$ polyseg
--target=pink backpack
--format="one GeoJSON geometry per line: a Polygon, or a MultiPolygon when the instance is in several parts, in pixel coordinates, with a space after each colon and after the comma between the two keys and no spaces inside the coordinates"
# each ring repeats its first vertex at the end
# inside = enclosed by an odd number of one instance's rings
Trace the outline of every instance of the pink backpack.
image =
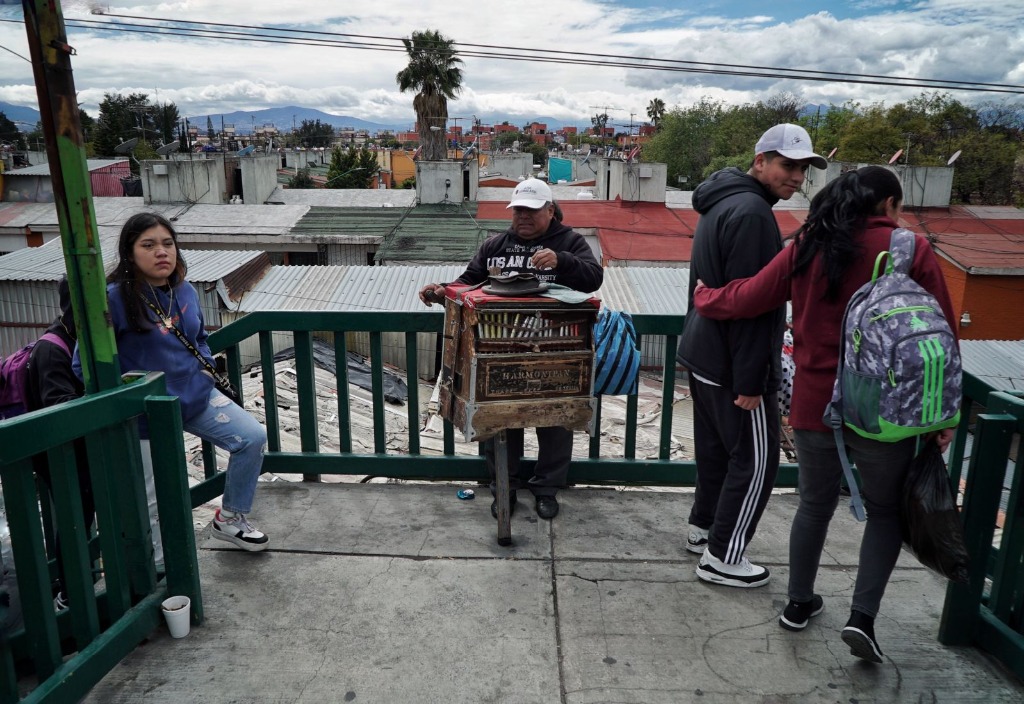
{"type": "MultiPolygon", "coordinates": [[[[0,420],[8,419],[22,414],[26,411],[25,400],[28,372],[28,365],[32,349],[37,344],[38,340],[27,345],[5,359],[0,364],[0,420]]],[[[46,340],[58,345],[70,356],[71,352],[64,340],[58,335],[54,333],[45,333],[39,340],[46,340]]]]}

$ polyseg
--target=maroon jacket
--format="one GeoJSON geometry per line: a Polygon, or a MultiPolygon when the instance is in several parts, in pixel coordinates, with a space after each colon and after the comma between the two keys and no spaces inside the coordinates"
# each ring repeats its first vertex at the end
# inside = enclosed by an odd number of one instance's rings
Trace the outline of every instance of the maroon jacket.
{"type": "MultiPolygon", "coordinates": [[[[789,245],[755,276],[735,280],[717,290],[699,286],[694,295],[695,308],[705,317],[721,319],[756,317],[783,304],[788,300],[792,300],[795,373],[790,419],[793,429],[831,431],[821,419],[831,398],[839,357],[840,331],[846,304],[858,288],[870,280],[877,254],[889,248],[890,236],[897,224],[886,216],[870,217],[860,238],[864,255],[848,268],[837,301],[824,301],[826,279],[820,255],[800,276],[792,277],[797,248],[789,245]]],[[[956,328],[952,303],[937,259],[927,239],[917,234],[914,259],[910,271],[911,277],[936,297],[955,334],[956,328]]]]}

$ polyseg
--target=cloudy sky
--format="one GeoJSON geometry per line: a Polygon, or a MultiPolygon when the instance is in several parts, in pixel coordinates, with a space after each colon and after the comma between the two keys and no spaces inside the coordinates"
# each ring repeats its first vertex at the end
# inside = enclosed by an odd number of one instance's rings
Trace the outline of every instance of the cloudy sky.
{"type": "MultiPolygon", "coordinates": [[[[383,2],[255,0],[198,0],[104,4],[63,0],[66,21],[140,22],[122,16],[241,24],[377,37],[379,46],[402,48],[396,39],[422,29],[436,29],[457,43],[507,47],[503,52],[519,56],[535,49],[630,57],[1005,84],[1024,86],[1024,0],[816,0],[549,0],[537,4],[475,0],[387,0],[383,2]],[[102,7],[103,16],[89,13],[102,7]]],[[[394,75],[405,66],[405,52],[220,40],[68,27],[69,42],[78,52],[71,60],[80,103],[94,116],[105,92],[144,92],[163,101],[175,101],[183,116],[296,105],[383,123],[413,123],[412,95],[398,92],[394,75]]],[[[745,103],[788,91],[807,103],[891,103],[919,95],[923,89],[767,78],[465,57],[463,94],[449,108],[450,116],[495,115],[544,116],[583,124],[605,108],[615,122],[643,121],[651,98],[661,98],[669,108],[690,105],[703,96],[730,103],[745,103]]],[[[30,64],[15,55],[29,56],[19,0],[0,0],[0,33],[0,101],[36,107],[30,64]]],[[[1024,87],[1017,94],[951,92],[962,101],[997,100],[1024,101],[1024,87]]]]}

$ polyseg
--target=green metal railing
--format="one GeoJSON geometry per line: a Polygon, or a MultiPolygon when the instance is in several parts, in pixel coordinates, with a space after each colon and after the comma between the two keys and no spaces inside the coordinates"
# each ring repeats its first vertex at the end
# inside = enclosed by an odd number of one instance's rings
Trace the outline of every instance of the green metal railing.
{"type": "MultiPolygon", "coordinates": [[[[965,401],[975,398],[984,406],[984,412],[977,414],[970,462],[964,489],[962,514],[967,548],[972,559],[968,584],[949,584],[940,626],[939,640],[948,645],[975,645],[991,653],[1020,677],[1024,678],[1024,457],[1020,454],[1021,440],[1024,435],[1024,395],[990,391],[968,374],[970,383],[965,383],[965,401]],[[1007,468],[1016,451],[1001,537],[994,539],[1007,468]]],[[[958,433],[960,458],[967,433],[958,433]]],[[[957,469],[961,463],[950,463],[957,469]]]]}
{"type": "Polygon", "coordinates": [[[193,623],[201,622],[203,614],[187,480],[179,401],[167,395],[162,373],[152,373],[136,377],[122,387],[0,423],[0,472],[24,627],[5,636],[0,646],[0,702],[76,702],[157,626],[161,618],[159,603],[172,593],[191,597],[193,623]],[[159,576],[154,565],[138,430],[139,417],[166,431],[151,437],[154,477],[167,577],[159,576]],[[48,559],[43,516],[52,517],[59,532],[69,610],[55,614],[51,589],[53,563],[48,559]],[[86,465],[95,501],[97,537],[90,539],[82,507],[78,468],[86,465]],[[50,503],[45,491],[38,493],[35,475],[42,462],[48,466],[52,485],[54,511],[40,512],[40,500],[50,503]],[[37,680],[39,684],[20,700],[18,676],[37,680]],[[102,583],[96,588],[94,565],[102,565],[102,583]]]}
{"type": "MultiPolygon", "coordinates": [[[[7,504],[28,629],[5,644],[0,669],[0,702],[17,701],[16,666],[29,662],[44,682],[25,701],[66,701],[81,696],[159,623],[158,602],[170,592],[192,596],[194,623],[203,618],[194,537],[189,509],[223,494],[224,473],[217,471],[211,446],[204,446],[206,480],[188,489],[178,400],[165,397],[162,375],[151,374],[127,386],[20,418],[0,426],[0,475],[7,504]],[[55,471],[55,515],[61,533],[77,537],[62,548],[73,609],[55,618],[50,601],[50,570],[32,482],[33,458],[45,453],[55,471]],[[166,582],[157,581],[152,562],[135,419],[142,414],[169,432],[152,439],[168,573],[166,582]],[[90,550],[77,501],[76,442],[85,448],[97,497],[98,541],[106,584],[105,592],[93,599],[90,550]],[[61,663],[61,654],[75,650],[75,659],[61,663]]],[[[251,314],[210,335],[211,348],[226,353],[231,380],[241,389],[241,344],[254,337],[259,341],[268,441],[264,470],[314,480],[325,474],[358,475],[430,480],[483,480],[488,478],[482,456],[455,455],[455,429],[445,422],[442,455],[421,453],[417,334],[442,332],[442,315],[427,313],[267,312],[251,314]],[[383,333],[404,333],[408,375],[408,453],[388,453],[385,421],[383,333]],[[373,452],[354,453],[347,369],[348,341],[353,334],[368,335],[373,399],[373,452]],[[296,354],[300,452],[283,452],[275,382],[273,338],[290,332],[296,354]],[[338,452],[321,452],[313,356],[313,337],[331,332],[337,372],[338,452]]],[[[973,643],[993,653],[1021,675],[1024,641],[1020,635],[1024,580],[1020,569],[1024,531],[1019,458],[1002,545],[992,550],[993,527],[1012,437],[1024,427],[1024,403],[965,375],[965,414],[951,453],[951,474],[958,480],[974,400],[983,399],[988,411],[977,418],[964,512],[968,540],[976,559],[969,587],[950,587],[939,638],[945,643],[973,643]]],[[[569,476],[572,483],[693,486],[696,474],[694,462],[671,460],[675,350],[683,316],[634,316],[634,323],[640,336],[664,336],[664,358],[670,362],[663,376],[657,457],[636,458],[638,397],[627,398],[625,443],[604,448],[599,436],[591,440],[587,457],[573,460],[569,476]]],[[[782,465],[777,486],[796,486],[796,466],[782,465]]]]}
{"type": "MultiPolygon", "coordinates": [[[[258,335],[269,443],[263,469],[280,474],[302,474],[311,479],[323,474],[370,475],[401,479],[478,480],[487,478],[483,457],[455,455],[454,428],[445,421],[443,455],[423,455],[420,449],[418,384],[415,376],[418,360],[416,337],[417,333],[442,333],[443,316],[437,313],[289,312],[254,312],[210,335],[211,349],[226,352],[230,375],[237,388],[241,380],[239,344],[258,335]],[[382,334],[388,332],[405,333],[406,370],[414,370],[408,381],[409,454],[387,454],[386,445],[383,391],[382,334]],[[373,389],[374,453],[352,452],[346,360],[346,333],[368,333],[373,389]],[[291,332],[294,342],[301,443],[301,453],[280,451],[273,358],[272,334],[291,332]],[[339,453],[320,452],[312,348],[313,335],[333,332],[338,394],[339,453]]],[[[627,397],[625,440],[623,447],[615,446],[617,457],[603,456],[601,438],[597,435],[590,440],[588,457],[573,459],[568,481],[579,484],[654,485],[694,486],[696,479],[695,463],[670,459],[673,417],[671,412],[675,380],[674,356],[685,316],[663,315],[639,315],[632,317],[639,336],[664,336],[664,359],[669,360],[663,379],[658,457],[636,458],[638,396],[627,397]]],[[[223,479],[216,471],[211,447],[205,452],[207,481],[192,490],[194,506],[222,492],[223,479]]],[[[794,464],[781,467],[776,486],[796,487],[796,470],[794,464]]],[[[596,423],[600,426],[600,406],[596,423]]]]}

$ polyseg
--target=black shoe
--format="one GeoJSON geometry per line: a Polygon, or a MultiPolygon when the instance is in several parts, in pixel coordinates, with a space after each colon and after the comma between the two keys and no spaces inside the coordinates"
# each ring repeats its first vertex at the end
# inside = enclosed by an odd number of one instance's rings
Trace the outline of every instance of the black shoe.
{"type": "Polygon", "coordinates": [[[798,602],[791,600],[780,617],[778,622],[782,628],[792,631],[800,631],[806,627],[810,619],[822,613],[824,606],[822,597],[815,594],[809,602],[798,602]]]}
{"type": "MultiPolygon", "coordinates": [[[[516,491],[512,490],[509,495],[509,512],[510,518],[514,513],[517,502],[517,496],[516,491]]],[[[492,515],[496,520],[498,515],[497,502],[496,497],[492,502],[490,509],[492,515]]]]}
{"type": "Polygon", "coordinates": [[[851,654],[862,659],[876,663],[882,663],[882,653],[875,639],[873,628],[874,618],[858,611],[851,611],[851,616],[847,624],[843,629],[841,635],[842,640],[850,647],[851,654]]]}
{"type": "Polygon", "coordinates": [[[538,496],[536,499],[536,510],[539,517],[546,520],[550,520],[557,516],[559,511],[559,505],[555,496],[538,496]]]}

